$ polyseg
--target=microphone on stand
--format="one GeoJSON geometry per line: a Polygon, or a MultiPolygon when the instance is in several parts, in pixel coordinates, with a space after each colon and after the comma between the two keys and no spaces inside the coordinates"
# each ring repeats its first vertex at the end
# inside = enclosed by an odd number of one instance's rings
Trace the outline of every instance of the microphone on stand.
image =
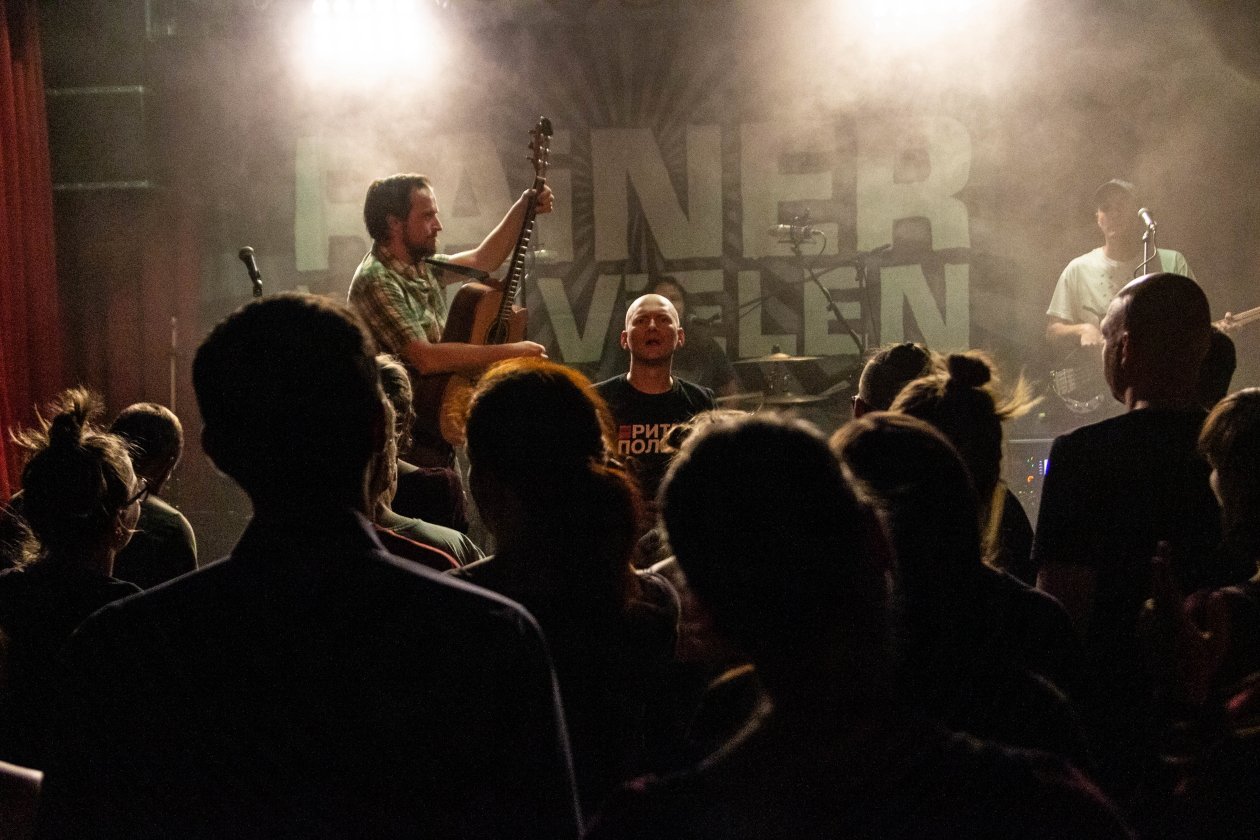
{"type": "Polygon", "coordinates": [[[1147,208],[1143,207],[1138,210],[1139,215],[1145,224],[1148,230],[1154,231],[1157,226],[1150,212],[1147,208]]]}
{"type": "Polygon", "coordinates": [[[244,263],[253,286],[253,297],[262,297],[262,289],[261,274],[256,263],[253,248],[245,245],[238,253],[238,258],[244,263]]]}
{"type": "Polygon", "coordinates": [[[782,237],[787,237],[786,241],[793,241],[798,242],[811,240],[818,236],[823,236],[822,232],[809,225],[792,225],[778,224],[770,227],[767,231],[769,236],[782,237]]]}

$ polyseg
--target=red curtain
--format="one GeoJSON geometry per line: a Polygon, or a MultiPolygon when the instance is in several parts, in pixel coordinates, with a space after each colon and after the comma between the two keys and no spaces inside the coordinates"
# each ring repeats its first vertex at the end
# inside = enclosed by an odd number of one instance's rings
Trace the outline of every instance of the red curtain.
{"type": "Polygon", "coordinates": [[[54,251],[54,226],[49,151],[37,11],[35,0],[0,0],[0,145],[0,375],[0,431],[5,439],[0,444],[0,493],[5,498],[17,487],[18,462],[8,438],[9,429],[32,422],[34,406],[62,387],[63,364],[57,280],[54,251]]]}

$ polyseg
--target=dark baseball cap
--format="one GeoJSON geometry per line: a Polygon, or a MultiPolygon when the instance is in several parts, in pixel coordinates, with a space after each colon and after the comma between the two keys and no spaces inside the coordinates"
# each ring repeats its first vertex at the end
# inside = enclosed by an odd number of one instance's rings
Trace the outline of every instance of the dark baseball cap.
{"type": "Polygon", "coordinates": [[[1099,186],[1095,191],[1093,197],[1095,208],[1101,207],[1108,200],[1118,195],[1122,194],[1136,202],[1136,187],[1130,182],[1118,179],[1112,179],[1099,186]]]}

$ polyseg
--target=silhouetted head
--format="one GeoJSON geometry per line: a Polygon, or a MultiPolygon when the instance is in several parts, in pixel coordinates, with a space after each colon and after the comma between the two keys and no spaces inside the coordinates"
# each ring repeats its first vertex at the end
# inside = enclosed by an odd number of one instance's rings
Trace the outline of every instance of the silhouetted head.
{"type": "Polygon", "coordinates": [[[15,432],[13,440],[30,454],[22,473],[24,514],[30,529],[40,544],[41,557],[75,563],[106,551],[111,553],[125,546],[139,517],[139,501],[147,492],[147,484],[135,476],[126,442],[117,435],[100,430],[93,421],[100,414],[100,400],[81,387],[62,392],[49,406],[50,420],[41,417],[37,428],[15,432]]]}
{"type": "Polygon", "coordinates": [[[1211,411],[1200,434],[1199,449],[1212,468],[1211,483],[1221,505],[1227,539],[1246,543],[1237,547],[1250,553],[1252,557],[1260,558],[1260,388],[1247,388],[1226,396],[1211,411]]]}
{"type": "Polygon", "coordinates": [[[970,475],[953,445],[938,429],[912,416],[888,412],[872,412],[841,427],[832,437],[830,443],[845,472],[869,502],[883,511],[890,528],[908,611],[958,607],[948,595],[967,587],[982,563],[977,495],[970,475]]]}
{"type": "Polygon", "coordinates": [[[870,512],[857,500],[821,434],[806,422],[756,414],[712,423],[690,436],[673,462],[661,490],[662,510],[669,541],[693,591],[712,616],[717,631],[753,657],[771,694],[798,690],[792,675],[821,670],[849,678],[855,690],[880,683],[888,661],[888,548],[870,512]]]}
{"type": "Polygon", "coordinates": [[[931,372],[933,363],[932,353],[923,345],[918,343],[904,342],[877,350],[866,363],[860,377],[858,391],[853,400],[853,412],[855,417],[860,417],[868,411],[887,410],[903,387],[910,382],[931,372]]]}
{"type": "Polygon", "coordinates": [[[1104,338],[1104,371],[1112,393],[1116,399],[1130,406],[1139,401],[1197,404],[1199,375],[1210,343],[1210,318],[1208,302],[1201,288],[1190,278],[1170,273],[1156,273],[1137,278],[1126,285],[1111,302],[1100,327],[1104,338]]]}
{"type": "Polygon", "coordinates": [[[218,324],[200,346],[193,363],[193,381],[203,420],[203,446],[216,465],[240,484],[253,500],[300,510],[315,505],[363,504],[365,471],[386,432],[373,342],[348,308],[319,297],[287,293],[264,298],[244,306],[218,324]]]}
{"type": "Polygon", "coordinates": [[[991,387],[994,373],[991,361],[977,350],[964,354],[952,354],[946,359],[943,371],[914,380],[901,391],[891,405],[891,410],[924,420],[944,434],[962,456],[982,497],[992,493],[1000,477],[1003,415],[991,387]]]}
{"type": "Polygon", "coordinates": [[[1033,404],[1028,387],[1022,379],[1017,384],[1011,397],[1002,400],[997,396],[995,368],[988,356],[978,350],[959,354],[951,354],[938,371],[909,383],[894,400],[891,410],[924,420],[945,435],[957,451],[970,474],[978,497],[981,528],[985,533],[988,554],[995,556],[998,549],[997,536],[1003,495],[1000,484],[1003,432],[1002,425],[1005,420],[1022,415],[1033,404]]]}
{"type": "Polygon", "coordinates": [[[588,380],[575,370],[541,358],[517,358],[495,364],[479,381],[468,406],[466,429],[471,491],[492,533],[516,551],[529,550],[522,542],[534,542],[538,550],[554,553],[555,563],[564,565],[573,578],[607,582],[614,598],[625,596],[632,550],[639,534],[641,502],[637,487],[612,456],[616,445],[610,411],[588,380]]]}
{"type": "Polygon", "coordinates": [[[545,359],[523,358],[497,363],[480,379],[469,404],[466,425],[468,453],[474,469],[483,466],[494,471],[500,479],[524,491],[545,474],[581,471],[590,463],[606,461],[615,447],[610,412],[587,378],[575,370],[545,359]]]}
{"type": "Polygon", "coordinates": [[[137,474],[147,480],[151,492],[157,494],[180,460],[184,443],[182,424],[174,413],[164,406],[155,403],[147,402],[134,404],[122,410],[111,425],[110,431],[123,437],[130,445],[133,465],[137,474]]]}

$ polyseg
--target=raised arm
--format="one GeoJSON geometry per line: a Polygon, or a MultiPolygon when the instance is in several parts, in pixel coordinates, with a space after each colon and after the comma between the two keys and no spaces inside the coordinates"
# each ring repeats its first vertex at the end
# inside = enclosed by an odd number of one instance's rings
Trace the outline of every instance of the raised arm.
{"type": "MultiPolygon", "coordinates": [[[[476,248],[455,254],[449,258],[452,262],[477,268],[488,273],[497,270],[510,255],[519,236],[529,199],[533,191],[528,189],[515,202],[501,221],[476,248]]],[[[554,196],[549,186],[544,185],[542,192],[538,194],[536,213],[541,214],[551,213],[554,205],[554,196]]]]}

